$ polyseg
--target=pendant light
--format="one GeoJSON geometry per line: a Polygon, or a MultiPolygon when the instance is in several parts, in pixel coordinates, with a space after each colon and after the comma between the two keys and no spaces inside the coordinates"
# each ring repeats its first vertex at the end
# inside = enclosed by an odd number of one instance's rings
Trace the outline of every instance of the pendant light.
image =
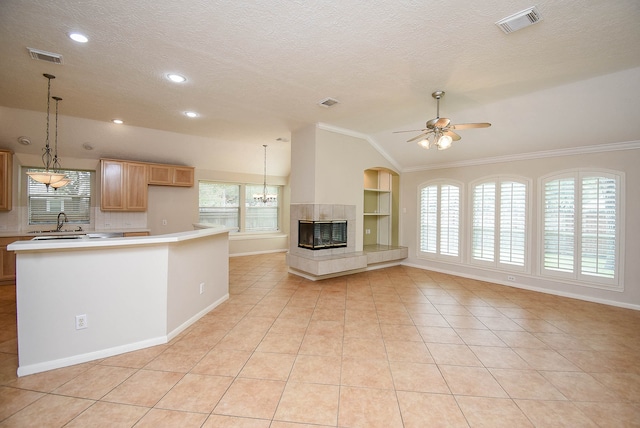
{"type": "Polygon", "coordinates": [[[50,117],[51,79],[55,79],[55,76],[46,73],[42,75],[48,79],[47,100],[47,112],[46,135],[45,147],[43,149],[42,159],[45,170],[43,171],[31,172],[27,173],[30,177],[36,181],[44,184],[48,188],[53,183],[59,182],[65,178],[65,175],[57,172],[53,169],[53,157],[49,143],[50,117]]]}
{"type": "MultiPolygon", "coordinates": [[[[63,99],[54,95],[52,98],[56,101],[55,118],[55,134],[54,153],[53,158],[52,165],[54,172],[58,172],[61,168],[58,156],[58,118],[59,102],[63,99]]],[[[56,191],[57,189],[65,186],[72,181],[65,176],[63,179],[56,182],[50,184],[56,191]]]]}
{"type": "Polygon", "coordinates": [[[259,201],[265,204],[268,202],[272,202],[277,199],[277,195],[269,195],[267,191],[267,152],[266,154],[267,145],[263,145],[264,149],[264,173],[263,190],[262,194],[254,194],[253,196],[254,200],[259,201]]]}

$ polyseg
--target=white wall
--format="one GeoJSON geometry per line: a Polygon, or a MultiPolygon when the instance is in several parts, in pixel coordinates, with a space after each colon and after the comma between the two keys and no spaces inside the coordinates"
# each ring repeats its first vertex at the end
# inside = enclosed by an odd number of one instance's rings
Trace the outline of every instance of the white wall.
{"type": "Polygon", "coordinates": [[[640,186],[640,142],[636,142],[635,149],[555,156],[505,162],[406,173],[402,175],[401,188],[401,213],[405,208],[407,213],[401,214],[401,245],[409,246],[409,257],[405,264],[494,282],[508,284],[506,275],[516,275],[516,285],[549,292],[631,307],[640,309],[640,242],[640,198],[637,191],[640,186]],[[624,209],[625,228],[623,258],[625,273],[623,279],[625,290],[621,292],[570,284],[543,278],[538,274],[539,232],[539,216],[540,206],[538,197],[539,187],[538,179],[547,174],[574,168],[602,168],[619,171],[624,174],[626,191],[624,209]],[[529,261],[531,269],[527,274],[508,273],[492,269],[483,269],[469,264],[470,220],[470,183],[481,178],[498,174],[509,174],[529,178],[532,183],[530,200],[532,205],[530,224],[531,234],[529,261]],[[418,240],[418,189],[420,185],[434,179],[449,179],[464,182],[463,197],[463,227],[462,244],[463,263],[455,264],[417,258],[418,240]]]}

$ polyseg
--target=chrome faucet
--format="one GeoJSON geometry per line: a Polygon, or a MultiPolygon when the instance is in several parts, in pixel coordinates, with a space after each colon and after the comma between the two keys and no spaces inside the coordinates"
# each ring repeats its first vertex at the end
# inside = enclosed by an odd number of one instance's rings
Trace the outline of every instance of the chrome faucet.
{"type": "Polygon", "coordinates": [[[64,212],[60,212],[57,217],[57,226],[56,231],[60,231],[64,223],[64,222],[68,222],[68,218],[66,214],[64,212]],[[61,222],[61,216],[65,217],[64,218],[61,222]]]}

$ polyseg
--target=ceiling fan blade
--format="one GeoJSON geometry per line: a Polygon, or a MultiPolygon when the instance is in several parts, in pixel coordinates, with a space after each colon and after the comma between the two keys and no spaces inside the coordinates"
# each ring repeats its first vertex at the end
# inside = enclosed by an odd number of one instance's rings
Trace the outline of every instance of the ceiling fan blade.
{"type": "Polygon", "coordinates": [[[421,139],[427,136],[430,132],[426,132],[424,133],[419,135],[411,139],[407,140],[407,142],[413,142],[421,139]]]}
{"type": "Polygon", "coordinates": [[[457,134],[455,132],[448,130],[450,131],[447,131],[443,132],[443,134],[451,137],[453,141],[457,141],[461,139],[461,137],[457,134]]]}
{"type": "Polygon", "coordinates": [[[491,126],[491,124],[489,123],[467,123],[465,124],[457,124],[450,126],[450,129],[462,130],[466,129],[479,128],[486,128],[491,126]]]}
{"type": "Polygon", "coordinates": [[[428,130],[426,129],[418,129],[416,130],[408,130],[394,131],[391,133],[398,133],[415,132],[424,132],[428,130]]]}

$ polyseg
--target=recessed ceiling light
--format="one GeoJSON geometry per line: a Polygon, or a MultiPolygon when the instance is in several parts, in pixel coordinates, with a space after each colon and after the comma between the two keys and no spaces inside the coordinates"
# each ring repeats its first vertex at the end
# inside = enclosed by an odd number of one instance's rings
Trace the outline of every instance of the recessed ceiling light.
{"type": "Polygon", "coordinates": [[[187,80],[186,77],[182,76],[183,75],[169,73],[169,74],[166,75],[167,79],[168,79],[173,82],[178,83],[182,83],[186,81],[187,80]]]}
{"type": "Polygon", "coordinates": [[[111,121],[115,124],[123,124],[124,122],[123,120],[119,119],[114,119],[111,121]]]}
{"type": "Polygon", "coordinates": [[[86,43],[88,42],[88,38],[84,35],[80,33],[74,33],[69,33],[69,35],[68,36],[73,40],[80,43],[86,43]]]}
{"type": "Polygon", "coordinates": [[[24,136],[19,136],[17,140],[20,144],[25,145],[30,145],[31,143],[31,142],[29,138],[24,136]]]}
{"type": "Polygon", "coordinates": [[[199,116],[199,114],[195,112],[191,111],[187,111],[183,113],[190,118],[195,118],[199,116]]]}

